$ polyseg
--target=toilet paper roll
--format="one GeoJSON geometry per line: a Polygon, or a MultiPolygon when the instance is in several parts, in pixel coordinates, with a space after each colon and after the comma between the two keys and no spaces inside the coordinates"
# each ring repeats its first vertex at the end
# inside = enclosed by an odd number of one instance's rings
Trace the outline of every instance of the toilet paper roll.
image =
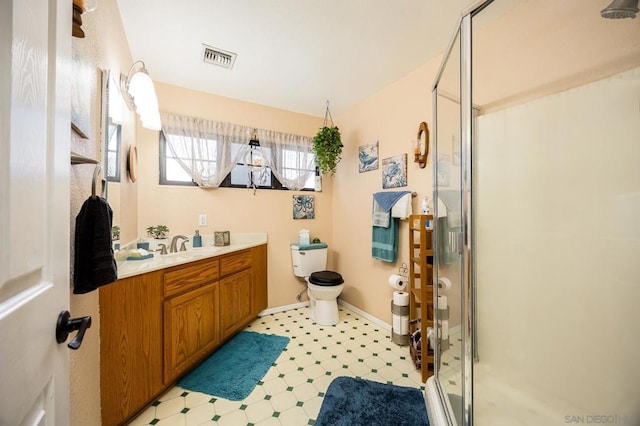
{"type": "Polygon", "coordinates": [[[402,334],[401,331],[402,325],[401,316],[393,313],[392,318],[392,325],[393,331],[397,334],[402,334]]]}
{"type": "Polygon", "coordinates": [[[451,289],[452,288],[452,284],[450,280],[446,277],[439,277],[438,280],[438,289],[445,291],[447,291],[451,289]]]}
{"type": "Polygon", "coordinates": [[[392,274],[389,278],[388,280],[389,286],[397,290],[405,290],[407,283],[406,277],[396,274],[392,274]]]}
{"type": "Polygon", "coordinates": [[[443,296],[438,296],[438,302],[437,306],[439,310],[440,309],[443,310],[447,308],[447,305],[448,301],[447,296],[443,296]]]}
{"type": "Polygon", "coordinates": [[[449,337],[449,325],[448,320],[442,320],[444,321],[440,321],[441,334],[441,338],[444,339],[450,338],[449,337]]]}
{"type": "Polygon", "coordinates": [[[393,303],[398,306],[408,306],[409,304],[409,293],[401,291],[394,291],[393,298],[393,303]]]}
{"type": "Polygon", "coordinates": [[[401,325],[400,330],[401,330],[400,334],[403,335],[408,335],[409,331],[409,317],[407,316],[402,316],[401,319],[401,325]]]}

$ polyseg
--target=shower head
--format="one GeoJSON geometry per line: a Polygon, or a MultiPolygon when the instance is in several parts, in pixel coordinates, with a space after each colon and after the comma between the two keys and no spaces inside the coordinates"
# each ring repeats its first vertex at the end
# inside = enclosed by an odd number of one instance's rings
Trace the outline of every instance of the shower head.
{"type": "Polygon", "coordinates": [[[637,13],[640,11],[638,4],[639,0],[613,0],[611,4],[601,11],[601,17],[610,19],[635,18],[637,13]]]}

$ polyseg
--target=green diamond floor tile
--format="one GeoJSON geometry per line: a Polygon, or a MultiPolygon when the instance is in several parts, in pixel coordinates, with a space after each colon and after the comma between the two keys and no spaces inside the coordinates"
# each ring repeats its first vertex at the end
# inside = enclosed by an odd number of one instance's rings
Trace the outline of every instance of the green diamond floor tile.
{"type": "MultiPolygon", "coordinates": [[[[183,405],[176,404],[176,411],[167,415],[184,415],[185,426],[195,426],[197,419],[204,420],[199,410],[210,410],[211,421],[217,423],[257,425],[262,424],[282,424],[295,418],[297,424],[316,425],[315,419],[329,385],[337,376],[351,376],[393,384],[396,379],[404,386],[414,386],[424,391],[419,372],[413,365],[407,348],[402,348],[391,342],[388,331],[378,327],[347,309],[339,307],[340,322],[334,327],[319,326],[308,319],[306,308],[298,308],[284,312],[270,314],[255,320],[247,326],[247,330],[252,329],[256,332],[271,333],[289,337],[291,341],[263,378],[258,381],[256,388],[245,401],[230,401],[213,395],[200,397],[197,392],[175,388],[159,399],[168,401],[173,397],[193,395],[206,406],[196,404],[187,408],[183,405]],[[308,416],[308,423],[300,422],[300,415],[308,416]]],[[[161,419],[153,419],[150,424],[157,424],[161,419]]],[[[152,405],[156,407],[163,401],[155,401],[152,405]]]]}

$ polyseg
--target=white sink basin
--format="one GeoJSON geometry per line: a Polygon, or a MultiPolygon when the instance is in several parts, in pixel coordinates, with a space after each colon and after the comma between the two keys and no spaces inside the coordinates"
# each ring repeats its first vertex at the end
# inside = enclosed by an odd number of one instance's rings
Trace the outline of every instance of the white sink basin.
{"type": "Polygon", "coordinates": [[[157,255],[162,259],[170,259],[174,261],[179,262],[196,259],[204,257],[209,256],[221,250],[219,247],[202,247],[200,248],[193,248],[186,251],[181,251],[164,255],[157,255]]]}

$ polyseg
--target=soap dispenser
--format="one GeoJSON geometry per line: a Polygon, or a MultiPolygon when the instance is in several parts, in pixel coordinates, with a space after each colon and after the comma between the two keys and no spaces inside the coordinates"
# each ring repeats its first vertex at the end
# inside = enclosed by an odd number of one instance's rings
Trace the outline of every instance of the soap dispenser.
{"type": "Polygon", "coordinates": [[[195,235],[192,240],[193,242],[193,246],[194,248],[198,247],[202,247],[202,238],[199,233],[199,230],[195,230],[195,235]]]}

